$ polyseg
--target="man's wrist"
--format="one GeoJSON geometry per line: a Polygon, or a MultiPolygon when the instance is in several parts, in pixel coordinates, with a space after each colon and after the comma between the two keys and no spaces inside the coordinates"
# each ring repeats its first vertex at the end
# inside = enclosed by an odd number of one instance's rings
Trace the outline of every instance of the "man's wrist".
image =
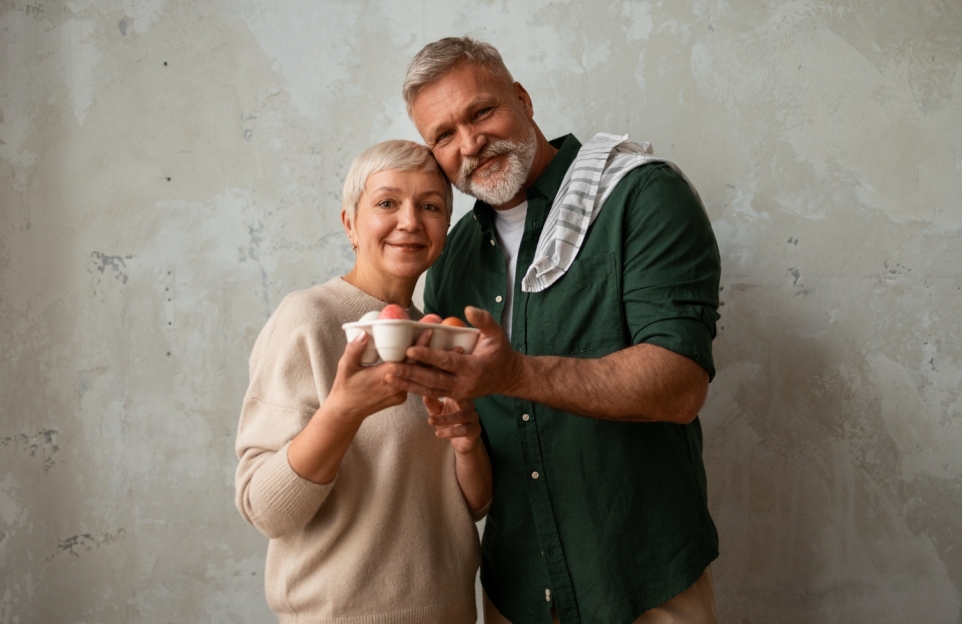
{"type": "Polygon", "coordinates": [[[499,393],[503,395],[518,398],[524,398],[526,388],[528,387],[531,367],[533,363],[533,357],[525,355],[516,351],[512,351],[512,361],[505,376],[506,381],[505,388],[499,393]]]}

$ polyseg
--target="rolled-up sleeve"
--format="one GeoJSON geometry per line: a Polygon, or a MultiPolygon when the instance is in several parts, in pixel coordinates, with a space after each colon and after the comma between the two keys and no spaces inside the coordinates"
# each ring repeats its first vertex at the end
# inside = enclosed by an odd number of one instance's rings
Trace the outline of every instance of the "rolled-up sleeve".
{"type": "Polygon", "coordinates": [[[715,373],[711,345],[716,332],[720,271],[720,257],[709,219],[698,199],[684,180],[667,165],[649,165],[629,174],[625,181],[635,177],[635,184],[621,184],[632,207],[625,213],[628,220],[624,252],[623,292],[626,320],[634,344],[648,343],[658,345],[691,359],[703,367],[712,379],[715,373]]]}

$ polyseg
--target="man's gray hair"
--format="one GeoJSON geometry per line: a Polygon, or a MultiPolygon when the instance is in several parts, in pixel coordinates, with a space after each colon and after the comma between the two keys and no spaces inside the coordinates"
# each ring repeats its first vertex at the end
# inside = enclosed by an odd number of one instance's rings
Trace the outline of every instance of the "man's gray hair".
{"type": "Polygon", "coordinates": [[[420,90],[439,79],[442,75],[460,63],[472,63],[484,67],[494,76],[505,81],[509,86],[516,82],[505,65],[499,52],[492,45],[466,37],[448,37],[429,44],[416,54],[409,65],[403,86],[402,92],[409,116],[412,110],[413,102],[420,90]]]}
{"type": "Polygon", "coordinates": [[[368,148],[355,158],[346,176],[342,196],[342,207],[347,213],[352,227],[355,221],[359,200],[365,188],[368,178],[375,173],[385,170],[419,171],[436,173],[443,182],[444,188],[444,207],[449,218],[453,208],[453,193],[451,185],[443,173],[430,150],[426,146],[407,140],[388,140],[368,148]]]}

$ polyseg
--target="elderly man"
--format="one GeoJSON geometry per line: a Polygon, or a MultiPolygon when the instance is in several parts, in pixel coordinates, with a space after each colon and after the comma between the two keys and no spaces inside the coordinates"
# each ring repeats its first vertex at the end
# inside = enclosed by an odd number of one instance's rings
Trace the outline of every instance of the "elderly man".
{"type": "Polygon", "coordinates": [[[708,218],[694,189],[672,164],[649,157],[643,147],[601,134],[584,146],[571,134],[548,142],[535,122],[530,94],[513,79],[495,48],[468,38],[446,38],[426,46],[410,63],[403,92],[413,122],[452,183],[479,200],[450,232],[445,251],[427,276],[425,311],[462,316],[482,332],[471,356],[412,346],[407,355],[428,366],[401,365],[395,382],[401,388],[428,396],[476,397],[494,472],[494,499],[484,529],[482,569],[486,622],[547,623],[715,622],[710,564],[718,555],[717,533],[708,511],[699,414],[714,372],[711,348],[718,308],[719,255],[708,218]]]}

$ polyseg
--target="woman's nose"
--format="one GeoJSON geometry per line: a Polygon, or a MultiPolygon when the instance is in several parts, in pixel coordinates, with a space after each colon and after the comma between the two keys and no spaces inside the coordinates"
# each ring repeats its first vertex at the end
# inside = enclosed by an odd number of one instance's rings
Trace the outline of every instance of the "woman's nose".
{"type": "Polygon", "coordinates": [[[398,228],[403,230],[410,231],[416,230],[420,228],[421,224],[417,208],[412,201],[404,202],[398,213],[398,228]]]}

